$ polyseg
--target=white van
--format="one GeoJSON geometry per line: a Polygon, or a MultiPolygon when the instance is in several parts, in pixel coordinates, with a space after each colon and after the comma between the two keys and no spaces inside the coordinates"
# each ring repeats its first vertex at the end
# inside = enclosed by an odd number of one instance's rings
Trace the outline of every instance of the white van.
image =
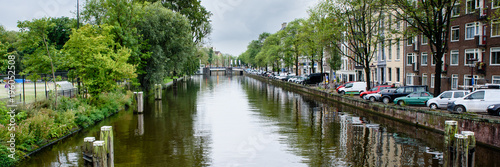
{"type": "Polygon", "coordinates": [[[473,92],[462,98],[460,98],[448,104],[447,109],[449,111],[461,113],[462,112],[487,112],[487,107],[490,105],[496,104],[500,103],[500,89],[480,89],[482,90],[477,90],[473,92]]]}
{"type": "Polygon", "coordinates": [[[360,94],[362,92],[366,91],[366,82],[354,82],[344,85],[346,86],[338,89],[338,93],[343,95],[346,94],[360,94]]]}
{"type": "Polygon", "coordinates": [[[442,108],[446,108],[449,102],[452,102],[465,96],[471,91],[467,90],[451,90],[449,91],[445,91],[443,92],[438,96],[427,101],[426,104],[429,108],[434,109],[442,108]]]}

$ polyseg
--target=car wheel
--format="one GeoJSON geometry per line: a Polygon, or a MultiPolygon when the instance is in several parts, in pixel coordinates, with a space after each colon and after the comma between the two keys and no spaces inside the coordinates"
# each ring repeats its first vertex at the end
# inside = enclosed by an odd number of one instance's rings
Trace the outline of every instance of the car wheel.
{"type": "Polygon", "coordinates": [[[399,100],[401,101],[398,101],[398,105],[403,106],[405,105],[405,102],[403,100],[399,100]]]}
{"type": "Polygon", "coordinates": [[[455,111],[459,113],[467,112],[466,111],[466,110],[464,106],[457,106],[454,108],[454,112],[455,111]]]}
{"type": "Polygon", "coordinates": [[[368,99],[372,102],[375,102],[376,101],[375,97],[371,97],[368,99]]]}
{"type": "Polygon", "coordinates": [[[500,109],[499,109],[495,112],[497,112],[497,116],[500,116],[500,109]]]}
{"type": "Polygon", "coordinates": [[[344,93],[346,92],[342,91],[340,92],[339,93],[339,94],[344,95],[346,94],[344,93]]]}
{"type": "Polygon", "coordinates": [[[438,108],[436,104],[434,103],[433,103],[429,105],[430,109],[437,109],[438,108]]]}
{"type": "Polygon", "coordinates": [[[388,104],[390,101],[390,100],[388,97],[384,97],[382,101],[383,101],[384,104],[388,104]]]}
{"type": "Polygon", "coordinates": [[[365,99],[366,94],[365,94],[360,97],[363,99],[365,99]]]}

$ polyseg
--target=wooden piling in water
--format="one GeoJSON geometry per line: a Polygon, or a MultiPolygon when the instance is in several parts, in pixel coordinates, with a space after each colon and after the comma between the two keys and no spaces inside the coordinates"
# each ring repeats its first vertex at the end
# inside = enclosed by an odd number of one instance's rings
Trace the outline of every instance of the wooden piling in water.
{"type": "Polygon", "coordinates": [[[84,143],[82,147],[82,151],[83,157],[86,162],[92,162],[93,152],[93,142],[95,141],[95,137],[88,137],[84,138],[84,143]]]}
{"type": "Polygon", "coordinates": [[[449,120],[445,122],[444,141],[445,148],[444,157],[444,162],[445,162],[444,166],[453,166],[455,159],[455,153],[456,151],[454,147],[455,145],[455,134],[459,133],[458,132],[458,128],[457,127],[458,123],[457,121],[449,120]]]}
{"type": "Polygon", "coordinates": [[[161,100],[162,98],[162,85],[160,84],[155,84],[155,99],[157,100],[161,100]]]}
{"type": "Polygon", "coordinates": [[[467,166],[472,167],[475,165],[475,156],[476,140],[474,132],[470,131],[462,131],[461,134],[468,138],[467,155],[467,166]]]}
{"type": "Polygon", "coordinates": [[[114,167],[114,156],[113,139],[113,135],[112,126],[103,126],[101,127],[100,140],[103,141],[104,141],[104,147],[106,155],[105,155],[107,159],[107,166],[110,167],[114,167]]]}
{"type": "Polygon", "coordinates": [[[93,144],[93,167],[108,167],[108,163],[106,158],[107,158],[105,150],[105,142],[103,141],[94,141],[93,144]]]}
{"type": "Polygon", "coordinates": [[[143,92],[134,92],[136,103],[137,101],[137,113],[142,114],[143,112],[143,92]]]}
{"type": "Polygon", "coordinates": [[[459,167],[466,167],[468,163],[467,160],[469,159],[467,158],[468,154],[469,138],[464,135],[460,134],[456,134],[455,136],[456,142],[456,154],[454,164],[454,166],[459,167]]]}

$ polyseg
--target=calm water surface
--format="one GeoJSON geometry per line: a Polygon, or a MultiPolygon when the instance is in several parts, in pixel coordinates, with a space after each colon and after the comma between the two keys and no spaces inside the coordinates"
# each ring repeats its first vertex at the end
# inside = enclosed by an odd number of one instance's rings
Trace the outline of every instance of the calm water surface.
{"type": "MultiPolygon", "coordinates": [[[[159,101],[148,98],[144,115],[137,115],[130,111],[123,111],[91,128],[78,133],[34,155],[30,159],[23,162],[20,166],[84,166],[80,148],[84,137],[99,135],[100,126],[113,125],[115,137],[115,166],[173,166],[177,167],[190,166],[255,166],[259,167],[274,166],[442,166],[443,136],[438,134],[375,116],[341,105],[301,95],[246,77],[211,77],[195,76],[180,83],[176,90],[170,88],[164,91],[163,100],[159,101]]],[[[500,166],[497,159],[499,152],[478,146],[476,156],[476,166],[500,166]]]]}

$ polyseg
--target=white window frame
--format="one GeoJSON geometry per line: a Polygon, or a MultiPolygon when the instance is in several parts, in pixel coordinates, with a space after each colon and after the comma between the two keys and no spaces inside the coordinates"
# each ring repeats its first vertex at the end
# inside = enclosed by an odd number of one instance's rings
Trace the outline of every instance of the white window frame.
{"type": "Polygon", "coordinates": [[[473,21],[473,23],[466,23],[465,28],[465,40],[473,40],[476,34],[476,25],[473,21]],[[468,28],[472,28],[472,33],[473,31],[472,38],[468,37],[468,28]]]}
{"type": "Polygon", "coordinates": [[[451,89],[453,90],[457,90],[458,88],[459,75],[457,74],[452,74],[451,83],[451,89]],[[456,78],[456,85],[454,85],[454,82],[453,82],[456,78]]]}
{"type": "Polygon", "coordinates": [[[415,53],[409,53],[406,55],[407,61],[406,62],[407,66],[412,66],[414,64],[415,60],[415,53]],[[409,57],[413,58],[412,59],[411,63],[409,64],[408,65],[409,57]]]}
{"type": "Polygon", "coordinates": [[[493,52],[499,52],[497,55],[498,56],[500,56],[500,51],[500,47],[493,47],[491,48],[490,49],[490,65],[495,66],[499,66],[500,64],[500,62],[497,62],[497,64],[493,64],[493,60],[494,60],[492,56],[493,56],[493,52]]]}
{"type": "MultiPolygon", "coordinates": [[[[464,86],[471,86],[469,85],[470,83],[471,82],[466,80],[469,79],[470,79],[470,74],[465,74],[464,77],[464,86]]],[[[474,85],[478,85],[477,84],[478,79],[479,79],[481,78],[477,75],[473,75],[474,81],[474,85]]]]}
{"type": "Polygon", "coordinates": [[[451,15],[452,17],[456,17],[460,16],[460,1],[457,1],[454,5],[451,11],[451,15]],[[456,7],[458,7],[458,14],[453,11],[455,10],[452,10],[456,7]]]}
{"type": "Polygon", "coordinates": [[[388,49],[387,55],[388,53],[387,61],[391,61],[392,59],[392,49],[393,43],[392,45],[392,40],[389,40],[388,49]]]}
{"type": "Polygon", "coordinates": [[[421,65],[423,66],[427,66],[428,64],[428,53],[426,52],[422,52],[421,55],[421,65]],[[424,60],[424,54],[426,58],[424,60]],[[424,63],[425,60],[425,65],[424,63]]]}
{"type": "Polygon", "coordinates": [[[454,50],[450,51],[450,65],[453,66],[458,66],[459,64],[459,57],[460,59],[459,51],[457,50],[454,50]],[[455,65],[453,62],[453,55],[456,54],[457,56],[456,58],[457,62],[455,65]]]}
{"type": "Polygon", "coordinates": [[[451,42],[456,42],[460,40],[460,34],[459,36],[460,30],[459,26],[453,26],[452,28],[451,26],[450,36],[451,42]],[[452,32],[457,31],[456,34],[458,34],[458,39],[454,40],[453,37],[454,37],[454,33],[452,32]]]}
{"type": "Polygon", "coordinates": [[[500,20],[493,20],[491,23],[490,36],[493,37],[500,37],[500,24],[500,20]],[[499,30],[497,31],[498,33],[497,35],[493,35],[493,24],[499,24],[496,26],[499,30]]]}
{"type": "Polygon", "coordinates": [[[493,75],[492,78],[491,82],[492,80],[492,84],[500,84],[500,75],[493,75]],[[498,81],[498,83],[495,83],[495,81],[498,81]]]}
{"type": "Polygon", "coordinates": [[[423,73],[422,76],[422,85],[427,85],[428,75],[425,73],[423,73]],[[424,80],[425,78],[425,82],[424,80]]]}
{"type": "Polygon", "coordinates": [[[400,39],[397,39],[397,48],[396,57],[396,61],[399,61],[401,57],[400,53],[401,55],[401,43],[400,39]]]}
{"type": "Polygon", "coordinates": [[[434,88],[435,84],[434,85],[435,81],[435,74],[431,74],[431,80],[430,87],[433,88],[434,88]]]}
{"type": "Polygon", "coordinates": [[[406,85],[411,86],[415,85],[414,84],[414,78],[415,74],[413,73],[407,73],[406,78],[406,85]]]}
{"type": "Polygon", "coordinates": [[[468,64],[467,61],[467,54],[471,53],[474,54],[474,58],[477,59],[478,59],[479,53],[479,49],[466,49],[464,55],[464,65],[467,66],[474,65],[472,64],[468,64]]]}
{"type": "Polygon", "coordinates": [[[466,14],[469,14],[474,13],[476,8],[477,8],[476,4],[477,2],[476,1],[478,0],[466,0],[465,6],[466,8],[465,12],[466,10],[466,14]],[[469,11],[468,8],[469,10],[469,1],[473,1],[473,5],[474,5],[473,11],[469,11]]]}
{"type": "Polygon", "coordinates": [[[428,38],[424,35],[420,35],[422,36],[421,39],[421,44],[423,45],[427,45],[428,43],[428,38]],[[424,40],[425,38],[426,40],[424,40]],[[425,43],[423,42],[425,41],[425,43]]]}

